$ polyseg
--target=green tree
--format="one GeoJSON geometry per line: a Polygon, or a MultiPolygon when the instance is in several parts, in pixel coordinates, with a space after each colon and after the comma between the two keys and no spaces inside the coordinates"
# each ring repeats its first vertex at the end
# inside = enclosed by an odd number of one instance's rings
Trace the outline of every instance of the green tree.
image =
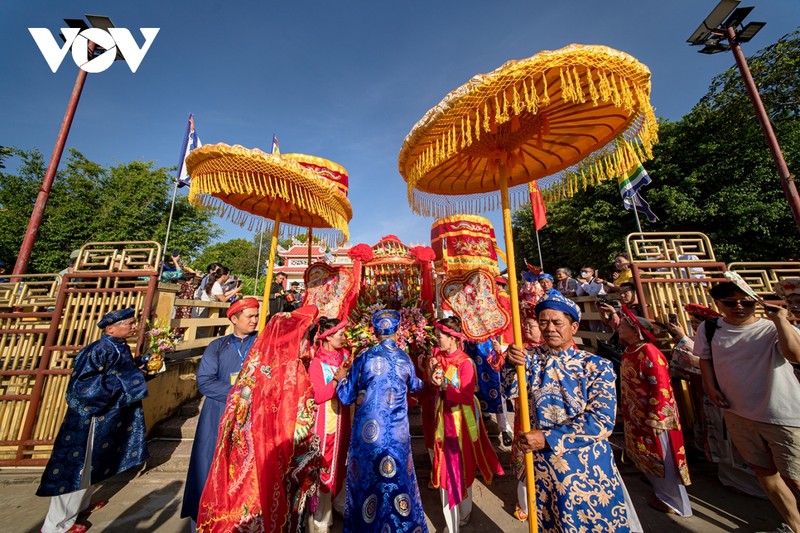
{"type": "MultiPolygon", "coordinates": [[[[209,263],[219,263],[229,268],[235,274],[240,276],[243,275],[254,277],[257,266],[257,258],[258,250],[257,245],[250,241],[240,238],[212,244],[206,247],[194,262],[194,268],[205,271],[209,263]]],[[[262,253],[262,260],[265,259],[262,253]]]]}
{"type": "MultiPolygon", "coordinates": [[[[800,240],[767,145],[737,69],[733,68],[714,78],[708,92],[688,114],[676,122],[662,121],[653,161],[644,163],[654,182],[641,190],[661,220],[652,225],[642,218],[643,231],[675,232],[701,231],[710,237],[718,259],[724,261],[774,261],[800,258],[800,240]]],[[[574,197],[548,204],[548,224],[540,233],[546,270],[561,266],[578,267],[585,261],[609,270],[613,254],[624,249],[625,235],[636,230],[633,213],[625,211],[615,183],[607,182],[589,188],[574,197]]],[[[796,168],[800,162],[800,32],[794,32],[759,52],[748,60],[790,169],[796,168]]],[[[527,206],[514,214],[517,256],[538,262],[530,210],[527,206]]]]}
{"type": "MultiPolygon", "coordinates": [[[[151,240],[163,243],[170,208],[172,187],[169,169],[153,167],[153,163],[136,161],[107,168],[90,161],[77,151],[72,150],[56,176],[43,217],[28,269],[30,273],[59,271],[68,264],[70,251],[90,241],[118,241],[151,240]]],[[[19,250],[45,169],[43,157],[37,150],[26,151],[12,148],[12,155],[20,159],[17,172],[0,172],[0,211],[5,223],[0,229],[0,257],[11,260],[19,250]]],[[[199,252],[217,230],[212,213],[189,206],[184,195],[177,199],[171,234],[171,248],[177,248],[188,258],[199,252]]]]}

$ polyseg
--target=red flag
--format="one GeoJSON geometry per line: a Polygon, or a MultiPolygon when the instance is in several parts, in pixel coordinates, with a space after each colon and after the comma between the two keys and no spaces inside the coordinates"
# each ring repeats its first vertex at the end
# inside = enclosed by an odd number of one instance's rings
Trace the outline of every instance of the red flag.
{"type": "Polygon", "coordinates": [[[530,196],[532,213],[533,216],[535,229],[538,231],[547,224],[546,212],[546,208],[538,183],[534,180],[528,184],[530,196]]]}

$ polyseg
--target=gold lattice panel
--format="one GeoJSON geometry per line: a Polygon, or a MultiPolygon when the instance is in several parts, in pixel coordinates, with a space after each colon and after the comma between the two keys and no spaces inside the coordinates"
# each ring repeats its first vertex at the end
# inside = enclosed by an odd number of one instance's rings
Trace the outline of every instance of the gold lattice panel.
{"type": "Polygon", "coordinates": [[[653,261],[672,261],[676,262],[699,261],[716,261],[712,245],[709,239],[705,234],[698,232],[683,232],[679,234],[671,232],[654,232],[650,233],[630,233],[626,239],[626,248],[632,262],[653,261]]]}
{"type": "Polygon", "coordinates": [[[728,269],[738,273],[757,294],[764,296],[774,296],[773,286],[779,281],[788,278],[800,278],[800,262],[769,262],[761,263],[739,262],[735,262],[728,265],[728,269]]]}
{"type": "Polygon", "coordinates": [[[719,262],[695,261],[693,262],[682,262],[680,267],[671,262],[651,263],[644,262],[638,263],[634,262],[632,266],[635,278],[641,288],[645,304],[645,313],[648,318],[666,323],[670,314],[676,314],[681,325],[687,333],[691,331],[689,318],[682,307],[687,303],[697,303],[708,307],[716,308],[707,290],[716,283],[726,281],[723,274],[727,265],[719,262]]]}
{"type": "Polygon", "coordinates": [[[74,269],[76,272],[85,271],[101,271],[116,272],[146,270],[157,270],[159,258],[161,254],[161,245],[153,241],[143,241],[139,242],[90,242],[81,247],[74,269]]]}

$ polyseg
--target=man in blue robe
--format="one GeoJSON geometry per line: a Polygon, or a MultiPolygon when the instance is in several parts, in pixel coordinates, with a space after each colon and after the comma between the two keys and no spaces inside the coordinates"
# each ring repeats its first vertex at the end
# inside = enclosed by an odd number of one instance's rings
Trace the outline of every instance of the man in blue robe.
{"type": "Polygon", "coordinates": [[[539,527],[542,532],[613,531],[622,533],[643,531],[615,462],[609,440],[614,426],[616,410],[615,375],[610,361],[575,347],[573,336],[578,329],[581,314],[575,303],[556,292],[550,292],[547,298],[536,305],[535,311],[542,333],[544,344],[527,351],[511,344],[502,373],[507,395],[511,397],[518,393],[528,393],[531,431],[518,436],[521,449],[533,453],[539,527]],[[528,391],[519,391],[514,365],[525,366],[528,391]]]}
{"type": "Polygon", "coordinates": [[[84,525],[75,523],[80,512],[88,508],[92,491],[92,486],[116,474],[142,464],[147,458],[145,422],[141,402],[148,394],[143,373],[136,365],[126,341],[136,330],[135,310],[131,308],[108,313],[97,324],[105,332],[100,339],[88,345],[76,355],[66,393],[67,410],[37,492],[38,496],[51,496],[50,508],[41,531],[45,533],[81,533],[88,528],[84,525]]]}
{"type": "Polygon", "coordinates": [[[194,532],[200,500],[216,449],[219,424],[225,409],[228,395],[238,376],[248,352],[256,339],[259,313],[259,303],[257,299],[250,297],[237,301],[228,308],[227,315],[233,326],[233,333],[212,341],[203,354],[196,374],[198,389],[205,399],[200,415],[193,444],[184,493],[181,517],[191,517],[194,532]]]}
{"type": "Polygon", "coordinates": [[[337,386],[337,394],[344,405],[356,404],[347,463],[346,494],[344,531],[361,533],[385,531],[423,533],[427,530],[412,457],[407,407],[407,393],[420,391],[425,384],[415,375],[414,366],[408,355],[396,346],[396,334],[401,316],[396,310],[380,310],[372,317],[372,324],[379,343],[357,357],[348,373],[337,386]]]}

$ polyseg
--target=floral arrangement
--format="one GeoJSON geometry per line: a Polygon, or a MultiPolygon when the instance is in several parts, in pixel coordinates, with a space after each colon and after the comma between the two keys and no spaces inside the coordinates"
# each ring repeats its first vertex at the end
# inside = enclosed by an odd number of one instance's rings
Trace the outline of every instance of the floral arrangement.
{"type": "MultiPolygon", "coordinates": [[[[398,330],[397,339],[397,347],[405,351],[415,360],[418,355],[430,353],[435,341],[432,324],[432,318],[429,314],[419,307],[415,300],[405,300],[401,305],[399,309],[401,320],[398,330]]],[[[376,300],[368,296],[360,298],[356,307],[350,315],[349,324],[345,331],[352,353],[356,354],[378,343],[371,324],[371,319],[375,312],[388,307],[380,299],[376,300]]]]}
{"type": "Polygon", "coordinates": [[[148,374],[154,374],[158,373],[163,365],[164,355],[174,351],[178,342],[176,339],[177,335],[173,332],[167,321],[158,321],[152,322],[148,321],[148,330],[145,332],[148,344],[149,358],[146,358],[146,366],[148,374]]]}

